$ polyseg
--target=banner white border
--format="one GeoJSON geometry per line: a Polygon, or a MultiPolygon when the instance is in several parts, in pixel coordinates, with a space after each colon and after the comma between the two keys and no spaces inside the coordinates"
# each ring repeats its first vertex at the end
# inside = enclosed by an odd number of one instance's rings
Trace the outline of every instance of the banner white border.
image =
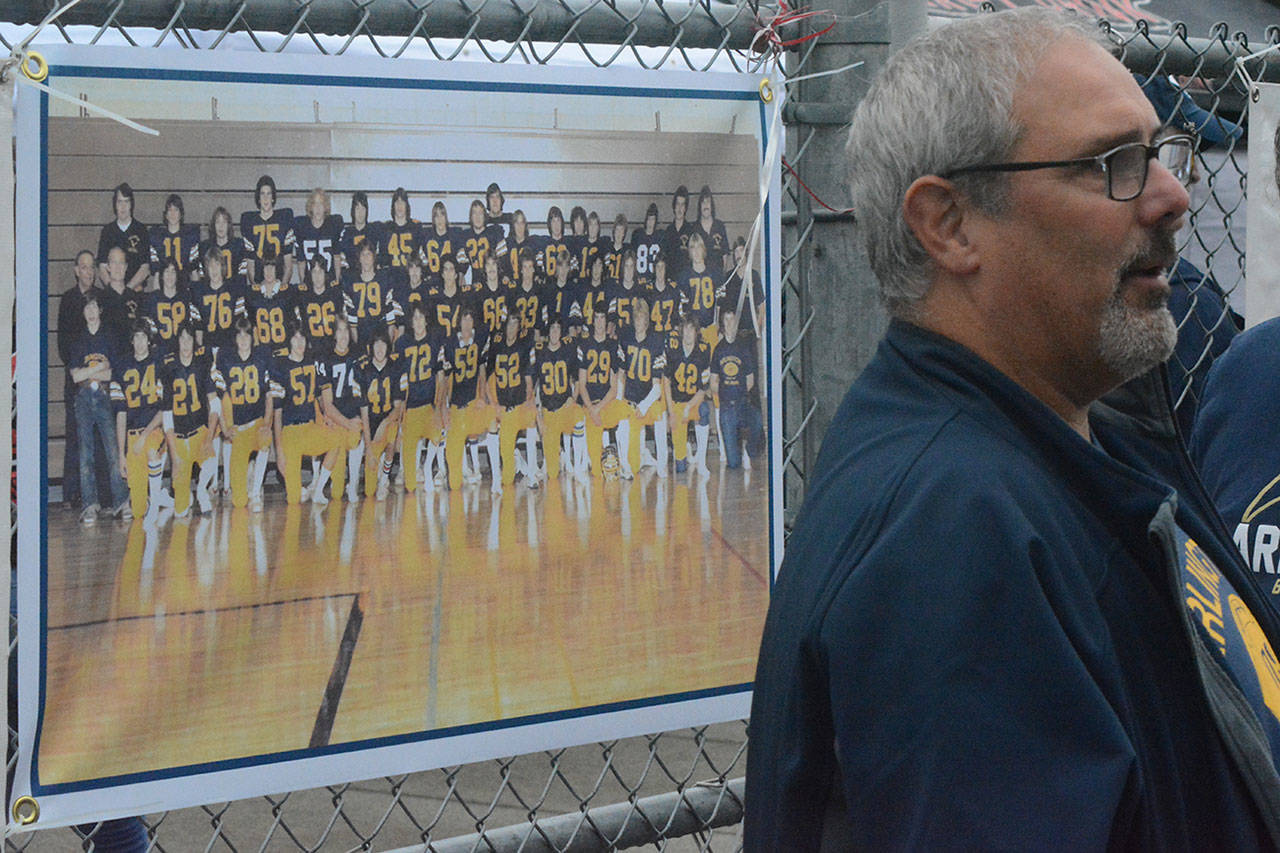
{"type": "MultiPolygon", "coordinates": [[[[208,772],[190,768],[161,772],[143,781],[54,793],[33,786],[32,763],[44,662],[42,658],[42,538],[47,514],[45,477],[23,467],[19,472],[19,574],[19,758],[8,815],[10,829],[36,829],[283,792],[742,718],[750,713],[750,685],[696,698],[661,697],[614,710],[582,709],[531,722],[501,721],[467,733],[439,736],[423,733],[384,745],[347,744],[301,758],[276,760],[260,757],[208,772]],[[33,796],[41,809],[38,823],[17,826],[11,809],[14,798],[33,796]]],[[[51,65],[50,85],[79,68],[109,69],[112,75],[143,78],[204,72],[260,76],[269,83],[296,76],[300,84],[341,86],[362,79],[483,83],[485,87],[542,87],[571,94],[608,94],[612,90],[643,90],[655,97],[704,97],[716,93],[747,93],[758,97],[762,75],[610,68],[605,69],[299,55],[58,45],[38,48],[51,65]]],[[[770,516],[774,575],[781,562],[783,543],[783,492],[780,233],[780,163],[770,164],[764,237],[769,389],[770,516]]],[[[47,240],[43,230],[46,176],[40,91],[20,84],[16,112],[18,279],[31,287],[46,276],[47,240]]],[[[42,411],[47,395],[45,358],[21,356],[18,367],[18,459],[43,459],[42,411]]],[[[26,312],[17,330],[18,353],[44,353],[46,298],[36,318],[26,312]]],[[[758,101],[762,164],[775,103],[765,106],[758,101]]]]}

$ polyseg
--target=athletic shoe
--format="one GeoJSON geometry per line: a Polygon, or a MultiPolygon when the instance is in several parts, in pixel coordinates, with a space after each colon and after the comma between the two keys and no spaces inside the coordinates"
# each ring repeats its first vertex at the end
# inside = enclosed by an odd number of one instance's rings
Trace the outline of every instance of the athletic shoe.
{"type": "Polygon", "coordinates": [[[130,501],[126,499],[113,511],[113,515],[117,518],[124,521],[132,521],[133,517],[130,501]]]}
{"type": "Polygon", "coordinates": [[[675,472],[678,474],[682,474],[686,472],[689,466],[687,460],[675,460],[675,472]]]}
{"type": "Polygon", "coordinates": [[[98,513],[100,508],[98,504],[95,503],[84,507],[80,514],[80,520],[83,525],[91,526],[96,523],[98,513]]]}
{"type": "Polygon", "coordinates": [[[263,499],[261,495],[254,495],[249,500],[249,508],[252,512],[259,513],[263,511],[263,499]]]}
{"type": "Polygon", "coordinates": [[[385,500],[388,495],[388,484],[384,481],[380,481],[376,488],[375,496],[376,500],[381,501],[385,500]]]}

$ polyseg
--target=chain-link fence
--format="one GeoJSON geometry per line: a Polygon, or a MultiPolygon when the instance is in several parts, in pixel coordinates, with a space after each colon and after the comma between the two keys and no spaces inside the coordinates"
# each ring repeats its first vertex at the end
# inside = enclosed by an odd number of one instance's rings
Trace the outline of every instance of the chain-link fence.
{"type": "MultiPolygon", "coordinates": [[[[436,850],[590,850],[653,844],[669,849],[737,850],[747,745],[747,722],[742,721],[328,788],[147,816],[143,819],[154,849],[355,850],[426,846],[436,850]]],[[[753,0],[676,2],[653,0],[479,0],[262,2],[157,0],[84,0],[44,29],[32,46],[55,41],[211,50],[232,48],[334,54],[364,51],[386,56],[535,64],[578,63],[706,70],[745,70],[760,60],[750,49],[756,32],[776,11],[753,0]]],[[[783,179],[782,289],[785,518],[794,514],[828,413],[839,401],[816,377],[839,374],[830,387],[843,387],[862,363],[833,364],[820,304],[809,288],[833,242],[853,243],[844,182],[827,161],[850,111],[845,104],[823,103],[824,90],[789,83],[788,138],[783,179]]],[[[1196,404],[1197,380],[1236,328],[1229,307],[1242,301],[1244,273],[1245,140],[1228,132],[1226,142],[1202,150],[1192,212],[1180,246],[1190,266],[1181,277],[1188,303],[1181,313],[1179,405],[1184,412],[1196,404]]],[[[1259,49],[1224,25],[1200,39],[1183,31],[1115,30],[1126,63],[1138,74],[1171,79],[1174,93],[1239,126],[1247,119],[1248,100],[1230,59],[1259,49]]],[[[783,66],[788,79],[834,68],[849,57],[822,55],[830,45],[889,44],[889,2],[843,4],[832,15],[799,22],[788,37],[817,33],[834,20],[835,29],[789,49],[783,66]]],[[[48,0],[14,0],[6,5],[0,35],[6,51],[29,36],[53,6],[48,0]]],[[[34,851],[93,848],[69,829],[10,836],[5,849],[34,851]]],[[[882,317],[872,306],[857,351],[869,357],[882,317]]],[[[864,89],[876,63],[849,72],[864,89]]],[[[1266,77],[1264,60],[1253,76],[1266,77]]]]}

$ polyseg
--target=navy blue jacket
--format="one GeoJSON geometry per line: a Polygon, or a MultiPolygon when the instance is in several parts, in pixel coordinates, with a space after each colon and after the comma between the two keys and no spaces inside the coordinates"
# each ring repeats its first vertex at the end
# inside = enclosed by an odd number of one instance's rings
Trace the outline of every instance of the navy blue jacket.
{"type": "Polygon", "coordinates": [[[1280,785],[1261,726],[1189,617],[1178,576],[1178,530],[1198,543],[1274,639],[1276,622],[1245,578],[1229,536],[1192,471],[1175,429],[1164,376],[1158,371],[1134,381],[1090,410],[1095,445],[1084,440],[1040,402],[962,346],[897,320],[831,423],[772,594],[757,675],[750,728],[745,840],[747,850],[861,849],[1274,849],[1280,842],[1280,785]]]}
{"type": "Polygon", "coordinates": [[[1280,481],[1280,395],[1277,391],[1277,379],[1280,375],[1280,317],[1260,324],[1239,335],[1225,354],[1216,360],[1205,382],[1200,409],[1190,441],[1190,450],[1216,506],[1233,531],[1233,537],[1260,592],[1280,614],[1280,481]]]}

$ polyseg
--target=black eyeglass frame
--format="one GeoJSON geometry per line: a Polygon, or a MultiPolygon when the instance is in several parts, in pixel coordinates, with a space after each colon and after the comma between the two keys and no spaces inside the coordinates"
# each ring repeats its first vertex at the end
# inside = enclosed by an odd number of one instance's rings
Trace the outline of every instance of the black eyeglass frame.
{"type": "Polygon", "coordinates": [[[1088,165],[1097,165],[1106,177],[1108,198],[1119,202],[1130,201],[1142,194],[1146,184],[1151,160],[1159,156],[1160,148],[1173,143],[1182,143],[1187,145],[1189,153],[1185,178],[1181,179],[1184,185],[1189,185],[1192,171],[1190,167],[1195,154],[1197,141],[1196,136],[1189,134],[1173,134],[1161,138],[1152,144],[1138,142],[1124,143],[1095,156],[1053,161],[1039,161],[1009,162],[968,166],[950,170],[939,176],[948,180],[957,175],[984,172],[1014,172],[1088,165]],[[1143,161],[1143,170],[1137,189],[1132,195],[1117,197],[1113,191],[1113,172],[1108,162],[1119,152],[1137,148],[1144,149],[1146,156],[1143,161]]]}

